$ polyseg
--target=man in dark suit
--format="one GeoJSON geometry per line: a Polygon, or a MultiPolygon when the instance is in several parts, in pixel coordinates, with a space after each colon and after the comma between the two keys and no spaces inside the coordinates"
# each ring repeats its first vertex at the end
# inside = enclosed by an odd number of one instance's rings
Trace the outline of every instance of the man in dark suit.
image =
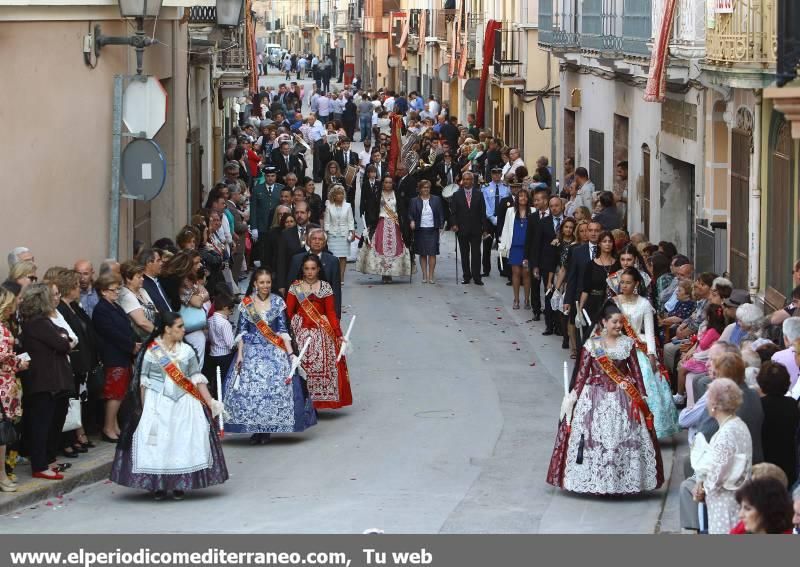
{"type": "MultiPolygon", "coordinates": [[[[289,280],[294,280],[301,271],[303,258],[309,253],[317,255],[320,259],[322,266],[322,272],[319,278],[328,282],[333,289],[337,317],[341,318],[342,293],[339,259],[325,249],[327,239],[324,230],[320,228],[312,228],[308,230],[305,249],[298,252],[292,256],[289,268],[289,280]]],[[[291,284],[287,282],[287,288],[291,284]]]]}
{"type": "Polygon", "coordinates": [[[339,165],[339,166],[343,176],[345,174],[348,166],[359,166],[359,161],[358,154],[350,149],[350,140],[344,137],[339,144],[339,149],[334,152],[333,158],[339,165]]]}
{"type": "Polygon", "coordinates": [[[306,201],[295,204],[294,214],[297,226],[292,228],[285,229],[281,234],[278,243],[277,265],[275,269],[276,275],[273,279],[277,281],[277,286],[281,295],[285,296],[286,290],[297,275],[290,273],[290,263],[293,256],[305,249],[308,233],[311,229],[320,227],[308,222],[309,213],[306,201]]]}
{"type": "Polygon", "coordinates": [[[336,150],[336,144],[330,142],[337,136],[327,133],[314,143],[314,154],[313,169],[315,182],[321,182],[325,174],[325,168],[330,161],[334,160],[336,150]]]}
{"type": "MultiPolygon", "coordinates": [[[[572,248],[567,271],[567,285],[564,300],[565,312],[570,313],[576,310],[576,302],[579,302],[586,271],[590,263],[597,256],[597,241],[602,228],[599,223],[593,221],[588,224],[588,232],[589,242],[572,248]]],[[[591,329],[576,329],[576,342],[579,350],[591,329]]],[[[597,322],[592,320],[592,324],[597,322]]]]}
{"type": "Polygon", "coordinates": [[[529,269],[531,273],[531,295],[530,300],[533,313],[533,321],[541,321],[542,302],[541,287],[542,281],[539,276],[540,274],[533,269],[532,257],[537,253],[537,241],[536,237],[539,230],[539,225],[549,218],[548,201],[549,194],[546,188],[540,187],[533,192],[533,201],[534,211],[529,219],[525,245],[529,262],[529,269]]]}
{"type": "MultiPolygon", "coordinates": [[[[550,302],[554,290],[546,285],[551,274],[554,278],[558,259],[558,248],[551,245],[557,237],[564,218],[563,211],[563,203],[560,197],[553,196],[549,200],[549,215],[538,223],[531,257],[531,266],[534,277],[542,282],[545,287],[545,305],[544,309],[546,326],[542,334],[546,336],[553,335],[556,329],[557,321],[550,302]]],[[[547,193],[547,188],[541,190],[547,193]]]]}
{"type": "Polygon", "coordinates": [[[396,179],[395,192],[398,198],[403,200],[406,210],[407,210],[411,200],[412,199],[417,196],[417,189],[418,181],[415,175],[411,173],[409,173],[405,165],[401,164],[396,169],[397,178],[396,179]]]}
{"type": "Polygon", "coordinates": [[[274,164],[277,169],[278,179],[282,184],[285,175],[291,172],[295,173],[298,178],[305,175],[301,162],[298,157],[290,154],[290,145],[288,141],[285,141],[280,143],[280,156],[278,156],[274,164]]]}
{"type": "Polygon", "coordinates": [[[468,284],[474,278],[475,285],[484,285],[481,278],[481,240],[485,230],[485,204],[482,193],[473,187],[474,179],[472,172],[465,172],[461,175],[460,182],[461,188],[454,194],[451,207],[452,217],[451,227],[456,234],[462,257],[463,283],[468,284]]]}
{"type": "Polygon", "coordinates": [[[150,248],[144,250],[138,255],[138,260],[144,268],[143,287],[147,292],[159,313],[168,313],[172,311],[171,307],[165,293],[158,280],[162,267],[163,262],[159,250],[150,248]]]}
{"type": "Polygon", "coordinates": [[[274,256],[274,251],[269,249],[269,241],[267,237],[272,221],[272,213],[279,203],[281,190],[284,186],[276,182],[277,174],[276,168],[270,166],[265,168],[256,183],[251,195],[249,224],[254,243],[253,257],[261,262],[261,266],[273,268],[271,260],[274,256]]]}
{"type": "Polygon", "coordinates": [[[383,157],[380,149],[376,147],[372,152],[370,165],[372,165],[376,168],[377,172],[377,179],[380,180],[389,175],[389,171],[388,162],[383,161],[383,157]]]}
{"type": "Polygon", "coordinates": [[[445,152],[444,151],[442,160],[433,166],[434,175],[438,185],[443,188],[453,183],[455,183],[458,175],[458,170],[456,165],[453,161],[452,154],[449,150],[445,152]]]}

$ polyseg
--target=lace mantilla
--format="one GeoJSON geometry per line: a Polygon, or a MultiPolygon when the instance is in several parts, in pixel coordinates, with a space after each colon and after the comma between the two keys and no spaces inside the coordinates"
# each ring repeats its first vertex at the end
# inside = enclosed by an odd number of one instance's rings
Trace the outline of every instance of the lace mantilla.
{"type": "Polygon", "coordinates": [[[634,340],[626,336],[620,336],[617,340],[616,345],[612,348],[607,348],[601,337],[591,339],[590,344],[587,344],[588,349],[592,355],[596,357],[599,351],[605,351],[609,358],[613,360],[624,360],[630,356],[631,350],[634,346],[634,340]]]}

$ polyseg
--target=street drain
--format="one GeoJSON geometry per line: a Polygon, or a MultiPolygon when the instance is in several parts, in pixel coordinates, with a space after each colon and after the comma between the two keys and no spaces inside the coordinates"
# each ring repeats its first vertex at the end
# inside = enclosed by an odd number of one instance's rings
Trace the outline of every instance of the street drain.
{"type": "Polygon", "coordinates": [[[455,413],[451,410],[429,410],[431,411],[426,411],[415,413],[415,417],[430,419],[449,419],[454,417],[455,413]]]}

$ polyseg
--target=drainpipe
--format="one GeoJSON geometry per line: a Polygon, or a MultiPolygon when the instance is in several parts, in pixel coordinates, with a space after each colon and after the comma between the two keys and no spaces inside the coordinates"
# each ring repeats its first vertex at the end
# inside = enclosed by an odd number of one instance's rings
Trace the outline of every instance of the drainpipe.
{"type": "Polygon", "coordinates": [[[760,290],[760,251],[761,245],[760,241],[761,213],[761,151],[762,109],[763,99],[761,90],[757,90],[755,94],[756,100],[754,107],[753,145],[751,174],[749,184],[750,195],[749,204],[749,223],[748,278],[749,292],[752,297],[756,297],[760,290]]]}
{"type": "Polygon", "coordinates": [[[108,258],[119,259],[120,198],[121,150],[122,118],[123,90],[123,75],[114,75],[112,134],[111,186],[110,205],[109,232],[108,258]]]}

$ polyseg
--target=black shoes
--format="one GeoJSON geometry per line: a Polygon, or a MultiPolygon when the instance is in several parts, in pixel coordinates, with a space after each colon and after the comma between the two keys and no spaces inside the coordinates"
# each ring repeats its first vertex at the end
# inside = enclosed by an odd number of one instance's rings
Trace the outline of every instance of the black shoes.
{"type": "Polygon", "coordinates": [[[550,336],[554,334],[554,331],[550,329],[547,329],[541,333],[544,336],[550,336]]]}
{"type": "Polygon", "coordinates": [[[461,283],[465,285],[470,283],[472,279],[464,278],[461,283]]]}
{"type": "Polygon", "coordinates": [[[485,284],[480,280],[476,280],[475,279],[474,284],[479,286],[483,286],[485,284]]]}
{"type": "Polygon", "coordinates": [[[537,321],[537,322],[541,320],[541,314],[537,313],[533,315],[533,321],[537,321]]]}

